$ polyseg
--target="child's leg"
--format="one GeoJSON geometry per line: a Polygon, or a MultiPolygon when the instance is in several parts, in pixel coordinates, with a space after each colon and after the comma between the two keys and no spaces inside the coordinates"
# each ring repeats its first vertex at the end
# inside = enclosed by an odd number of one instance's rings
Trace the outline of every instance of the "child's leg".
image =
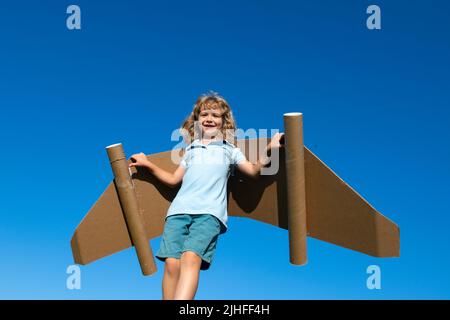
{"type": "Polygon", "coordinates": [[[191,251],[185,251],[182,255],[180,261],[180,275],[177,286],[175,292],[174,300],[190,300],[194,299],[198,286],[199,275],[202,259],[195,253],[191,251]]]}
{"type": "Polygon", "coordinates": [[[179,278],[180,274],[180,259],[172,258],[165,258],[165,267],[164,271],[162,287],[163,293],[163,300],[174,300],[175,292],[179,278]]]}

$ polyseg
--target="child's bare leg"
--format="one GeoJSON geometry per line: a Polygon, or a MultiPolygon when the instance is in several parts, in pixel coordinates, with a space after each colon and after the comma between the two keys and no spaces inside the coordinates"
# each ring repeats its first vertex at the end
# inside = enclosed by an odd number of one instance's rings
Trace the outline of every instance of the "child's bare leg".
{"type": "Polygon", "coordinates": [[[180,261],[180,275],[179,280],[177,285],[174,300],[192,300],[196,293],[198,286],[199,275],[202,259],[195,253],[191,251],[187,251],[182,254],[180,261]]]}
{"type": "Polygon", "coordinates": [[[180,259],[172,258],[166,258],[165,263],[165,267],[164,271],[162,287],[163,293],[163,300],[174,300],[175,292],[180,274],[180,259]]]}

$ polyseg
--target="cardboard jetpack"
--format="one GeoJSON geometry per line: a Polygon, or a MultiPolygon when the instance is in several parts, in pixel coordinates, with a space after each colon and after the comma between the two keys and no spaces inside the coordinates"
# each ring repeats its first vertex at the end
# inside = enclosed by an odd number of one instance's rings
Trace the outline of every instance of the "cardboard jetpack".
{"type": "MultiPolygon", "coordinates": [[[[376,257],[398,257],[400,249],[399,227],[381,214],[340,178],[307,148],[303,146],[302,113],[285,113],[284,118],[285,128],[283,146],[278,153],[278,170],[272,175],[261,175],[255,179],[244,175],[237,170],[228,180],[228,215],[248,218],[288,230],[290,262],[296,265],[304,265],[307,261],[306,240],[308,236],[376,257]]],[[[130,171],[121,143],[106,148],[108,153],[115,178],[109,185],[84,218],[76,229],[71,241],[72,251],[75,263],[84,265],[127,248],[134,246],[144,275],[150,275],[157,271],[149,240],[162,235],[166,213],[178,190],[165,185],[145,169],[139,168],[130,171]]],[[[150,161],[166,171],[174,172],[178,165],[171,160],[171,150],[146,156],[150,161]]],[[[270,138],[237,140],[237,145],[249,160],[250,152],[256,146],[265,146],[270,142],[270,138]]]]}

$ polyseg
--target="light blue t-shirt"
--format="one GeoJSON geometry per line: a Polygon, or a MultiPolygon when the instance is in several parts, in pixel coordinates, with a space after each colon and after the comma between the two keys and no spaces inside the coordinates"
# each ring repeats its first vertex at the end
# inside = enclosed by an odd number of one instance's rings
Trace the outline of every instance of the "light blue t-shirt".
{"type": "Polygon", "coordinates": [[[229,176],[234,167],[246,159],[241,150],[237,147],[225,140],[213,141],[206,145],[201,143],[199,139],[195,139],[191,144],[186,147],[185,152],[180,163],[186,170],[183,178],[181,187],[170,206],[166,217],[175,214],[212,214],[220,220],[225,228],[223,228],[222,233],[226,232],[228,216],[227,207],[227,184],[229,176]]]}

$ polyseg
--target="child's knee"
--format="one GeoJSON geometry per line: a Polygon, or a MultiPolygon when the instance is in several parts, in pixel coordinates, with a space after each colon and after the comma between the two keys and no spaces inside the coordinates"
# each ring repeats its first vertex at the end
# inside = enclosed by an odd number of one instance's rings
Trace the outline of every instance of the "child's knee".
{"type": "Polygon", "coordinates": [[[172,258],[166,258],[165,263],[165,269],[167,273],[171,276],[178,276],[180,269],[180,259],[172,258]]]}
{"type": "Polygon", "coordinates": [[[182,258],[181,260],[184,265],[186,265],[194,267],[194,266],[197,267],[201,265],[202,259],[198,254],[192,251],[186,251],[182,253],[182,258]]]}

